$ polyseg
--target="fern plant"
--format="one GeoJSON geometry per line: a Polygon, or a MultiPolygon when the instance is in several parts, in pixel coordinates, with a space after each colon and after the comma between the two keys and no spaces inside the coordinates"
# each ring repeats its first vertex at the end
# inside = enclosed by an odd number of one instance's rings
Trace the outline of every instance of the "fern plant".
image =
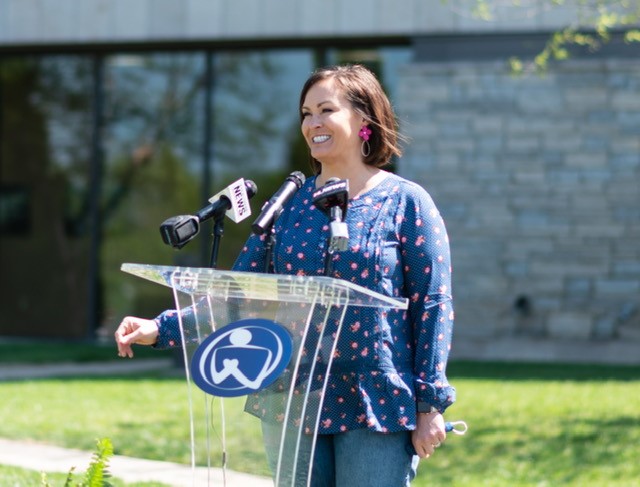
{"type": "MultiPolygon", "coordinates": [[[[63,487],[113,487],[108,480],[111,476],[108,470],[108,461],[113,455],[113,446],[109,438],[102,438],[97,441],[96,451],[92,454],[92,459],[81,481],[74,484],[74,477],[73,473],[76,467],[71,467],[68,473],[63,487]]],[[[42,481],[41,485],[44,487],[53,487],[48,481],[45,473],[42,473],[42,481]]]]}

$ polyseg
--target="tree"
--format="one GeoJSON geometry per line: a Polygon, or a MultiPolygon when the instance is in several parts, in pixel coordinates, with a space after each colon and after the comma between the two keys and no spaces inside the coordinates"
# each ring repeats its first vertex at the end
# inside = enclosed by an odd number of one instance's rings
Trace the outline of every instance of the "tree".
{"type": "Polygon", "coordinates": [[[560,8],[569,8],[575,10],[575,19],[568,25],[557,30],[551,34],[543,49],[529,63],[515,57],[510,59],[511,68],[516,73],[522,73],[526,71],[544,71],[552,60],[560,61],[569,58],[571,46],[580,46],[594,52],[611,40],[614,33],[622,38],[625,43],[640,42],[640,3],[636,0],[467,0],[468,6],[463,8],[466,13],[487,21],[494,21],[501,11],[508,10],[511,15],[516,14],[527,16],[539,14],[544,10],[549,11],[560,8]]]}

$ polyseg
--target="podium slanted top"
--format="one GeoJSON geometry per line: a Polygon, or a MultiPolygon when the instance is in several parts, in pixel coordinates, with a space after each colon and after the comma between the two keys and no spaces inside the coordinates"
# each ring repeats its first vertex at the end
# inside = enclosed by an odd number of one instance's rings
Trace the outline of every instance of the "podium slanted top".
{"type": "Polygon", "coordinates": [[[382,307],[404,309],[408,309],[408,299],[389,297],[347,281],[324,276],[301,276],[231,271],[207,268],[166,266],[130,263],[125,263],[120,267],[123,271],[188,294],[210,295],[227,299],[249,299],[306,303],[316,303],[322,305],[345,305],[371,307],[382,307]]]}

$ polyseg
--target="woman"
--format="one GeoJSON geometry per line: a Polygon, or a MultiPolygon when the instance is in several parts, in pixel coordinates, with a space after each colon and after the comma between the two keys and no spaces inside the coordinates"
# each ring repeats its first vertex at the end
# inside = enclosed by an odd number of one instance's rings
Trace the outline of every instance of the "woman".
{"type": "MultiPolygon", "coordinates": [[[[301,129],[309,148],[315,175],[308,178],[276,222],[277,241],[273,253],[272,270],[280,274],[322,275],[325,271],[328,231],[327,216],[313,205],[312,194],[332,178],[349,181],[349,202],[345,220],[349,236],[348,250],[332,254],[332,277],[348,280],[382,294],[409,298],[409,311],[394,310],[347,317],[339,338],[338,351],[341,373],[329,378],[314,456],[313,485],[361,486],[406,486],[415,475],[418,459],[430,457],[446,437],[442,412],[455,401],[455,389],[449,385],[445,374],[453,323],[449,245],[444,224],[430,196],[421,187],[382,169],[395,156],[401,155],[393,110],[376,77],[362,65],[323,68],[312,74],[303,87],[300,99],[301,129]],[[412,445],[417,456],[406,448],[412,445]]],[[[132,356],[131,343],[165,345],[180,342],[174,313],[163,313],[155,321],[126,317],[115,334],[121,356],[132,356]]],[[[264,270],[264,238],[252,235],[233,266],[236,271],[264,270]]]]}

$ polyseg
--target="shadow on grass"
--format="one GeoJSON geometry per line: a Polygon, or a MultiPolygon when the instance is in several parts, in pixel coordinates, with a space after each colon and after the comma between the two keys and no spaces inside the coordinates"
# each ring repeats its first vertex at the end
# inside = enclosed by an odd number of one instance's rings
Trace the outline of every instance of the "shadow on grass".
{"type": "Polygon", "coordinates": [[[483,362],[463,361],[451,361],[447,368],[447,374],[449,378],[490,379],[519,380],[517,381],[532,380],[577,381],[607,380],[626,381],[640,380],[640,366],[594,365],[546,363],[483,362]]]}
{"type": "Polygon", "coordinates": [[[449,442],[442,451],[446,457],[446,461],[436,461],[438,485],[460,485],[460,475],[470,474],[474,479],[491,479],[486,485],[604,485],[602,481],[607,480],[606,485],[625,485],[629,478],[637,478],[639,467],[633,450],[638,441],[639,417],[620,416],[611,419],[557,418],[546,418],[543,426],[518,424],[516,418],[510,428],[498,430],[490,426],[474,425],[473,431],[461,442],[449,442]]]}

